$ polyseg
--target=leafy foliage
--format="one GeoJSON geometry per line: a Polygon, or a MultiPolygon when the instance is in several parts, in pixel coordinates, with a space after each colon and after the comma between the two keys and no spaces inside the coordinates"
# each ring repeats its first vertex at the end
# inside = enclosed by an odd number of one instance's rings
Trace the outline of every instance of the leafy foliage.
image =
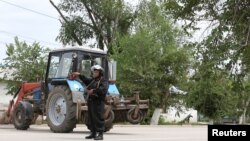
{"type": "Polygon", "coordinates": [[[37,82],[38,78],[42,78],[46,69],[46,65],[47,53],[49,49],[41,47],[38,42],[37,44],[36,42],[31,45],[29,45],[25,42],[21,41],[20,42],[16,36],[14,42],[15,43],[11,43],[7,45],[6,44],[7,49],[6,53],[7,57],[5,58],[1,68],[6,71],[3,72],[5,77],[4,79],[10,81],[7,81],[7,90],[8,90],[7,94],[15,94],[20,86],[20,85],[22,81],[33,82],[37,82]]]}
{"type": "Polygon", "coordinates": [[[176,85],[181,86],[186,80],[189,61],[189,54],[187,48],[181,47],[177,42],[181,32],[176,28],[174,26],[170,20],[162,14],[161,6],[155,1],[148,2],[144,0],[140,5],[138,16],[135,22],[134,33],[129,36],[124,37],[120,42],[120,45],[113,56],[118,62],[118,79],[119,87],[123,94],[130,95],[135,91],[140,91],[140,96],[144,99],[149,99],[151,108],[160,107],[165,109],[170,105],[174,105],[178,106],[180,96],[174,95],[170,95],[169,88],[172,85],[176,85]]]}
{"type": "Polygon", "coordinates": [[[201,21],[210,23],[208,28],[212,29],[211,33],[200,43],[195,43],[195,57],[200,61],[193,67],[200,79],[195,81],[194,85],[198,87],[193,87],[193,102],[195,106],[199,105],[197,108],[208,117],[215,118],[228,112],[228,109],[235,112],[244,111],[249,105],[247,102],[250,96],[247,91],[246,86],[250,66],[249,55],[249,45],[250,41],[249,37],[250,33],[249,19],[250,1],[241,1],[229,0],[221,1],[217,0],[213,1],[207,1],[191,0],[187,1],[181,0],[167,0],[165,4],[167,13],[177,20],[181,20],[185,22],[183,26],[186,32],[191,33],[190,31],[197,30],[197,24],[201,21]],[[232,105],[235,105],[235,101],[239,103],[233,109],[232,105]],[[195,95],[200,96],[198,100],[195,95]]]}
{"type": "Polygon", "coordinates": [[[90,39],[95,39],[98,47],[102,49],[106,46],[112,54],[112,45],[118,41],[117,33],[121,36],[128,34],[131,25],[136,15],[136,12],[126,5],[123,0],[62,0],[58,7],[54,5],[61,14],[63,20],[62,25],[59,36],[56,38],[64,44],[71,44],[76,42],[81,45],[90,39]]]}

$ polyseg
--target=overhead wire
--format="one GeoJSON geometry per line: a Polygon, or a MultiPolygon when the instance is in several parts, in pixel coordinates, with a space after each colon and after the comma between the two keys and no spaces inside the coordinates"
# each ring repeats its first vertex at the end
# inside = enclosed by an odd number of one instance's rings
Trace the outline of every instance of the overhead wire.
{"type": "Polygon", "coordinates": [[[10,2],[8,2],[4,0],[0,0],[0,2],[2,2],[9,5],[17,7],[21,9],[25,9],[24,10],[32,12],[40,15],[45,16],[52,19],[60,21],[59,20],[59,19],[55,17],[48,15],[38,11],[24,7],[10,2]]]}
{"type": "MultiPolygon", "coordinates": [[[[62,45],[54,43],[53,43],[45,41],[39,40],[29,37],[14,33],[6,31],[0,30],[0,32],[11,37],[14,37],[10,35],[12,35],[20,37],[21,39],[28,43],[35,43],[33,42],[27,41],[26,39],[32,40],[37,42],[42,46],[50,48],[52,48],[47,46],[49,45],[53,45],[54,47],[57,46],[57,47],[62,45]],[[43,45],[46,44],[48,45],[43,45]]],[[[12,3],[4,0],[0,0],[0,2],[16,7],[33,13],[49,18],[55,20],[59,21],[59,18],[54,17],[47,14],[45,14],[41,12],[28,8],[12,3]]],[[[10,42],[2,41],[0,39],[0,44],[4,45],[5,46],[9,44],[10,44],[10,42]]]]}
{"type": "Polygon", "coordinates": [[[5,45],[9,43],[1,41],[0,41],[0,44],[4,44],[5,45]]]}
{"type": "Polygon", "coordinates": [[[56,46],[60,46],[62,45],[58,44],[46,41],[40,40],[30,37],[18,34],[6,31],[2,30],[0,30],[0,35],[1,33],[4,34],[13,35],[19,37],[24,38],[22,39],[27,39],[42,43],[44,43],[50,45],[56,46]]]}
{"type": "MultiPolygon", "coordinates": [[[[48,44],[44,44],[40,42],[33,41],[25,39],[21,37],[19,37],[19,41],[20,40],[27,43],[32,44],[35,42],[44,47],[50,48],[55,47],[60,47],[58,46],[49,46],[48,44]]],[[[0,43],[4,45],[10,44],[15,42],[5,42],[0,40],[0,43]]],[[[10,35],[6,35],[6,36],[14,38],[14,37],[10,35]]]]}
{"type": "MultiPolygon", "coordinates": [[[[61,46],[60,44],[52,43],[47,41],[39,40],[35,39],[31,37],[25,36],[18,34],[2,30],[0,30],[0,32],[7,35],[8,36],[12,35],[17,36],[24,40],[25,41],[29,43],[33,43],[32,42],[25,40],[27,39],[35,41],[40,43],[43,47],[44,45],[41,44],[42,43],[47,44],[45,47],[48,47],[47,45],[51,45],[56,46],[61,46]]],[[[59,19],[55,17],[48,15],[38,11],[24,7],[10,2],[4,0],[0,0],[0,2],[16,7],[30,12],[44,16],[55,20],[59,21],[59,19]]],[[[4,44],[2,41],[1,44],[4,44]]],[[[14,36],[10,36],[12,37],[14,36]]]]}

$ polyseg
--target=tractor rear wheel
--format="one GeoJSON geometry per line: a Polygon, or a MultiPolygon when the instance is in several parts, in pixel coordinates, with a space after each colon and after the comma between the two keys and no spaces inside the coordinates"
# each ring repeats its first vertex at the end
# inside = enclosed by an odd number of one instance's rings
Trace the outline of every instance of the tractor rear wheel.
{"type": "Polygon", "coordinates": [[[30,103],[26,102],[20,102],[15,109],[13,113],[13,123],[16,129],[21,130],[27,130],[32,122],[33,116],[33,109],[30,103]]]}
{"type": "Polygon", "coordinates": [[[56,86],[51,92],[48,97],[46,105],[46,111],[48,126],[49,126],[51,131],[58,133],[67,133],[73,131],[73,130],[76,126],[76,121],[77,123],[76,116],[76,105],[74,102],[73,104],[72,95],[68,87],[66,86],[56,86]]]}

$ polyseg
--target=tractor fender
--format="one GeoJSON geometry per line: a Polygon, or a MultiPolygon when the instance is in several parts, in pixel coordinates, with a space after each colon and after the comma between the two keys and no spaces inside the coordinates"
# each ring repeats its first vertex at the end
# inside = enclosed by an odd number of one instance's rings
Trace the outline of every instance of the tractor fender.
{"type": "Polygon", "coordinates": [[[84,94],[86,90],[86,86],[85,85],[80,83],[79,81],[75,80],[67,80],[67,83],[72,93],[72,98],[74,103],[85,103],[86,101],[84,97],[84,94]]]}
{"type": "Polygon", "coordinates": [[[24,110],[25,118],[26,119],[33,119],[33,110],[32,105],[28,102],[24,101],[20,101],[18,105],[18,106],[22,106],[24,110]]]}
{"type": "Polygon", "coordinates": [[[117,87],[114,83],[110,83],[109,86],[108,90],[108,94],[106,95],[110,95],[119,96],[120,95],[119,91],[117,87]]]}
{"type": "Polygon", "coordinates": [[[56,86],[59,85],[64,85],[68,86],[70,90],[72,93],[72,99],[74,103],[85,103],[86,101],[84,97],[85,89],[86,91],[86,86],[78,81],[76,80],[60,79],[54,79],[51,84],[56,86]]]}

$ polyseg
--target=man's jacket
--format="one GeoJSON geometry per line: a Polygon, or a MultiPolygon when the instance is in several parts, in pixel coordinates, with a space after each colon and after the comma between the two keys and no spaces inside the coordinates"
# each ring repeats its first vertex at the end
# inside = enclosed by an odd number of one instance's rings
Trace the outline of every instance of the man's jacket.
{"type": "Polygon", "coordinates": [[[103,100],[104,102],[107,93],[108,91],[108,86],[109,88],[108,81],[103,78],[104,77],[94,78],[96,79],[92,78],[88,78],[82,75],[79,76],[79,77],[83,82],[86,86],[86,89],[89,90],[94,89],[93,91],[93,95],[91,95],[90,94],[89,99],[96,100],[103,100]]]}

